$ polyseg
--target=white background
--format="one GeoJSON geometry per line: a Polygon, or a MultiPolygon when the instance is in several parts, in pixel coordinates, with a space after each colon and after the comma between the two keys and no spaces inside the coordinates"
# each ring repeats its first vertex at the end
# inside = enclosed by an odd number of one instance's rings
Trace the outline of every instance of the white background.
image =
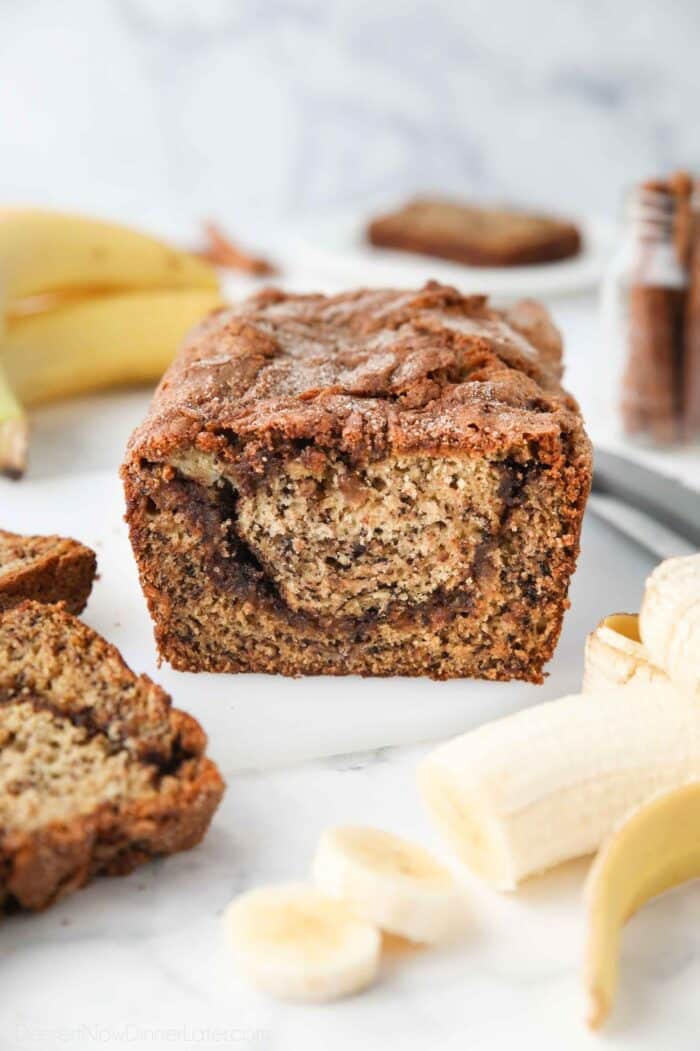
{"type": "Polygon", "coordinates": [[[0,0],[0,200],[74,206],[185,232],[203,215],[216,215],[238,232],[266,242],[281,224],[300,223],[341,207],[368,208],[392,194],[434,188],[535,203],[575,212],[616,213],[623,188],[636,178],[682,164],[700,166],[700,134],[698,130],[700,4],[693,0],[248,0],[0,0]]]}

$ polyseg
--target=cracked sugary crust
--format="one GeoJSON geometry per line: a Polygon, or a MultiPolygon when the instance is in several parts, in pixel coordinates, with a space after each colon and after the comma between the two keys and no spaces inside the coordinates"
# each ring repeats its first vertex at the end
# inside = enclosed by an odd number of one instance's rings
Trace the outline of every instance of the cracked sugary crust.
{"type": "MultiPolygon", "coordinates": [[[[543,586],[553,622],[539,654],[513,668],[476,670],[493,678],[518,676],[536,681],[558,638],[570,574],[575,566],[581,522],[591,478],[591,453],[576,401],[561,387],[561,338],[542,306],[524,301],[505,311],[493,310],[483,296],[462,296],[456,289],[430,282],[423,290],[406,292],[362,290],[331,297],[289,295],[269,289],[233,308],[216,313],[193,334],[159,385],[147,418],[131,438],[123,471],[132,541],[162,654],[178,668],[239,671],[258,670],[296,674],[308,672],[451,676],[465,673],[468,661],[431,656],[406,642],[394,663],[369,656],[370,645],[347,634],[344,660],[338,660],[339,636],[307,618],[303,623],[249,592],[231,595],[229,636],[241,631],[260,636],[275,639],[282,621],[287,635],[275,653],[214,658],[171,631],[177,582],[163,578],[150,517],[155,505],[176,521],[181,499],[178,459],[196,452],[221,465],[241,493],[250,492],[292,458],[311,466],[338,457],[352,470],[394,457],[462,457],[502,464],[517,475],[529,464],[546,473],[546,485],[557,494],[557,553],[543,586]],[[303,643],[304,657],[291,641],[295,631],[303,643]]],[[[417,619],[415,642],[447,633],[437,622],[448,609],[417,619]]],[[[528,507],[514,507],[508,529],[527,529],[528,507]]],[[[204,585],[215,595],[217,584],[204,585]]],[[[222,592],[221,615],[227,616],[222,592]]]]}
{"type": "Polygon", "coordinates": [[[0,530],[0,612],[28,599],[49,603],[63,601],[72,613],[78,614],[85,608],[96,572],[96,555],[91,549],[75,540],[56,536],[24,536],[0,530]]]}
{"type": "MultiPolygon", "coordinates": [[[[14,631],[19,638],[27,623],[36,624],[36,618],[48,618],[78,641],[91,661],[109,662],[112,666],[103,685],[103,696],[111,680],[116,691],[125,678],[145,690],[149,723],[144,732],[147,744],[154,738],[153,723],[159,727],[161,753],[153,758],[166,766],[160,791],[115,805],[99,800],[90,813],[52,822],[30,832],[0,829],[0,910],[3,902],[25,909],[43,909],[98,874],[119,875],[156,856],[165,855],[193,847],[202,839],[222,796],[225,785],[215,764],[205,756],[206,736],[198,722],[188,714],[171,706],[171,698],[146,676],[135,677],[115,648],[60,606],[47,606],[28,601],[0,616],[0,631],[14,631]]],[[[0,704],[26,700],[31,688],[4,675],[0,683],[0,704]]],[[[71,715],[87,725],[80,695],[66,697],[64,706],[50,705],[57,717],[71,721],[71,715]]],[[[102,723],[97,712],[91,730],[114,738],[114,728],[121,734],[135,732],[123,719],[112,724],[102,723]]],[[[127,748],[136,762],[149,761],[131,735],[121,746],[127,748]]]]}
{"type": "Polygon", "coordinates": [[[264,453],[294,441],[313,441],[317,446],[343,452],[357,462],[380,459],[384,454],[458,452],[483,456],[534,440],[554,458],[562,456],[561,435],[569,435],[584,459],[591,456],[575,400],[561,388],[561,340],[545,309],[527,300],[506,311],[493,310],[484,296],[464,296],[451,287],[431,283],[419,292],[359,291],[328,297],[320,295],[292,296],[271,288],[228,310],[217,311],[193,333],[157,388],[148,417],[130,439],[123,474],[127,477],[142,459],[163,460],[175,450],[190,447],[224,453],[234,439],[254,472],[264,474],[264,453]]]}

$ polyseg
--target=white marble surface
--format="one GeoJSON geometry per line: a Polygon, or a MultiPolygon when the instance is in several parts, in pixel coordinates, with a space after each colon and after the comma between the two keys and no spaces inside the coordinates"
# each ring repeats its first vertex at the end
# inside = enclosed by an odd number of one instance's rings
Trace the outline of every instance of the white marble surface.
{"type": "Polygon", "coordinates": [[[322,213],[350,205],[366,212],[386,197],[432,188],[536,203],[578,213],[615,214],[623,188],[641,176],[679,164],[700,166],[696,111],[699,83],[700,8],[695,0],[615,0],[458,0],[67,0],[0,0],[0,58],[2,63],[0,199],[63,205],[147,221],[166,230],[191,231],[202,215],[217,215],[235,230],[264,243],[284,223],[307,224],[322,213]]]}
{"type": "Polygon", "coordinates": [[[260,883],[305,878],[319,832],[327,823],[371,821],[440,848],[422,814],[413,771],[423,749],[406,749],[333,759],[277,772],[236,776],[204,844],[193,852],[145,867],[128,878],[97,882],[39,917],[13,917],[4,923],[0,937],[3,1006],[0,1045],[9,1051],[102,1046],[240,1048],[272,1051],[350,1051],[359,1047],[379,1051],[390,1045],[409,1051],[443,1049],[570,1051],[598,1047],[648,1049],[652,1051],[696,1051],[700,970],[700,896],[695,885],[646,907],[623,932],[621,989],[615,1013],[603,1039],[590,1036],[583,1025],[580,983],[582,920],[581,888],[587,865],[578,861],[528,884],[514,896],[499,896],[470,880],[466,887],[472,916],[465,935],[455,946],[386,958],[379,983],[364,995],[332,1005],[306,1006],[277,1003],[252,991],[233,973],[222,933],[221,912],[233,894],[260,883]]]}

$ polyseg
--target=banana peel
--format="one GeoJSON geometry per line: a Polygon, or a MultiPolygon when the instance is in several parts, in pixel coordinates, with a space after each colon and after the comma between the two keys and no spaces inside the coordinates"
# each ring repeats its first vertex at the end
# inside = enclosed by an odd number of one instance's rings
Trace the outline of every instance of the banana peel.
{"type": "Polygon", "coordinates": [[[25,406],[32,407],[60,398],[105,388],[157,381],[169,364],[186,333],[223,302],[217,291],[203,290],[134,291],[69,302],[49,312],[8,321],[0,359],[13,390],[25,406]]]}
{"type": "Polygon", "coordinates": [[[168,362],[187,328],[181,323],[188,317],[193,325],[212,307],[195,311],[195,298],[187,298],[188,290],[199,293],[201,304],[219,304],[219,285],[215,269],[205,261],[131,229],[81,216],[34,209],[0,209],[0,473],[18,479],[26,466],[28,423],[24,404],[35,403],[111,384],[111,375],[118,383],[157,379],[159,362],[168,362]],[[174,317],[167,317],[167,305],[153,317],[140,314],[147,340],[143,342],[137,322],[141,309],[134,301],[113,299],[110,294],[129,290],[182,291],[184,298],[173,301],[174,317]],[[69,340],[82,316],[88,324],[76,348],[71,348],[69,340]],[[94,299],[100,306],[81,315],[79,307],[94,299]],[[25,364],[17,361],[20,346],[29,352],[25,364]],[[122,302],[127,310],[121,320],[114,310],[122,302]],[[119,343],[120,333],[132,341],[119,343]],[[107,331],[112,323],[116,333],[107,331]]]}
{"type": "Polygon", "coordinates": [[[642,805],[623,820],[597,855],[586,884],[587,936],[585,952],[584,980],[588,1006],[587,1019],[590,1028],[598,1029],[612,1010],[618,981],[620,932],[624,923],[651,898],[700,875],[700,781],[694,781],[662,793],[642,805]]]}
{"type": "Polygon", "coordinates": [[[217,290],[218,281],[215,269],[205,261],[191,254],[179,251],[157,239],[120,225],[78,215],[37,209],[0,209],[0,286],[5,307],[25,298],[52,292],[64,292],[77,289],[106,291],[133,288],[201,288],[217,290]]]}
{"type": "Polygon", "coordinates": [[[638,685],[667,680],[665,672],[654,664],[641,640],[638,614],[614,613],[603,619],[596,628],[586,637],[584,660],[583,692],[589,693],[615,686],[638,685]]]}

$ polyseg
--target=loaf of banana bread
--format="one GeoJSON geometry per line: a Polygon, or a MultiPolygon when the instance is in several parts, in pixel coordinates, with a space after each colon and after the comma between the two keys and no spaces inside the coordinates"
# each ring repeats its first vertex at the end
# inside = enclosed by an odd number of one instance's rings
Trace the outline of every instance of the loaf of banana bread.
{"type": "Polygon", "coordinates": [[[216,765],[204,756],[206,738],[199,724],[187,714],[171,707],[169,696],[146,677],[134,675],[113,647],[62,607],[28,601],[0,614],[0,910],[41,909],[98,874],[123,874],[152,857],[190,848],[202,838],[224,790],[216,765]]]}
{"type": "Polygon", "coordinates": [[[328,297],[267,290],[210,318],[191,338],[162,380],[145,423],[132,435],[123,471],[131,539],[161,655],[177,669],[302,674],[471,676],[539,681],[560,633],[591,474],[591,452],[576,403],[560,386],[562,341],[543,307],[524,302],[506,312],[491,309],[483,296],[464,297],[453,288],[431,283],[419,291],[359,291],[328,297]]]}

